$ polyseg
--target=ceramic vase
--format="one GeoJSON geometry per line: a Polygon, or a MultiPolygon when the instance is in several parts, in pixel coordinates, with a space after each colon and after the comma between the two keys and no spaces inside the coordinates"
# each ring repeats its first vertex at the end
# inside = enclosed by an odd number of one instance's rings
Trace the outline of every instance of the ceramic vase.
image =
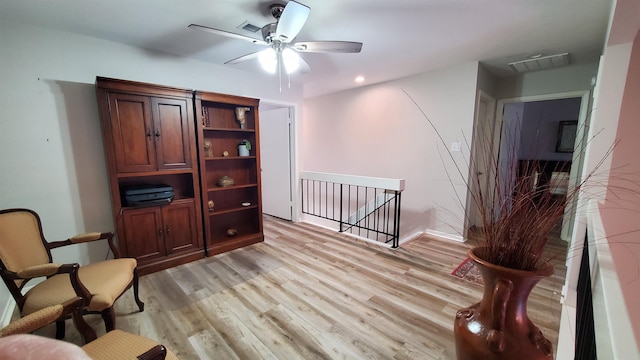
{"type": "Polygon", "coordinates": [[[238,147],[239,156],[244,157],[245,157],[250,155],[249,150],[248,150],[246,145],[242,144],[241,143],[238,147]]]}
{"type": "Polygon", "coordinates": [[[458,311],[454,323],[454,329],[457,359],[462,360],[481,359],[485,360],[498,359],[515,359],[519,360],[546,359],[553,359],[553,351],[551,343],[547,340],[539,329],[529,319],[527,313],[527,300],[532,289],[539,281],[553,273],[553,266],[547,262],[541,263],[538,271],[529,271],[517,270],[499,266],[490,263],[478,257],[480,250],[476,248],[469,251],[469,256],[480,271],[484,282],[484,291],[482,299],[479,303],[458,311]]]}

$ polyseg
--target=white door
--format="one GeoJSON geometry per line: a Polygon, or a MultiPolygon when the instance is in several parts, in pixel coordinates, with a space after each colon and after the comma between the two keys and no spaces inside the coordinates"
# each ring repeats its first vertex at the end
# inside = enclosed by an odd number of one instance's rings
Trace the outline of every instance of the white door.
{"type": "Polygon", "coordinates": [[[290,158],[290,108],[278,108],[276,109],[260,110],[260,138],[262,193],[262,199],[263,213],[292,221],[291,163],[290,158]]]}
{"type": "MultiPolygon", "coordinates": [[[[493,178],[492,173],[495,167],[492,165],[493,155],[493,138],[495,119],[494,115],[495,103],[495,99],[482,92],[479,92],[477,103],[477,111],[475,121],[475,126],[473,144],[474,159],[472,163],[473,168],[471,176],[475,177],[470,180],[470,189],[473,194],[481,194],[486,197],[490,189],[494,185],[489,183],[493,178]]],[[[467,206],[468,212],[468,227],[483,227],[482,216],[477,204],[471,195],[467,206]]]]}

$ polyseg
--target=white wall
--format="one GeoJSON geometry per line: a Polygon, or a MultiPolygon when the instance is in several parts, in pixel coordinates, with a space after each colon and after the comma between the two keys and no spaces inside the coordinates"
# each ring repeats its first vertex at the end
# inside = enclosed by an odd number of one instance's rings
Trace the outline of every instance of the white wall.
{"type": "MultiPolygon", "coordinates": [[[[107,178],[94,84],[96,76],[102,76],[167,85],[182,88],[203,90],[277,100],[300,104],[302,100],[301,86],[292,83],[293,90],[284,90],[280,95],[277,80],[209,64],[151,52],[112,42],[12,23],[3,22],[0,26],[0,133],[0,208],[24,207],[36,210],[41,216],[47,240],[60,240],[84,231],[109,231],[114,229],[111,213],[107,178]]],[[[83,263],[103,259],[106,255],[106,244],[77,246],[54,252],[54,261],[83,263]]],[[[5,287],[0,286],[0,313],[10,297],[5,287]]]]}
{"type": "Polygon", "coordinates": [[[591,81],[596,77],[598,70],[598,63],[589,63],[591,64],[572,65],[548,70],[525,73],[517,76],[499,79],[497,85],[496,95],[498,99],[506,99],[538,95],[588,90],[592,87],[591,81]]]}
{"type": "Polygon", "coordinates": [[[478,74],[478,80],[477,84],[478,90],[480,90],[491,97],[496,98],[498,79],[492,74],[487,70],[487,68],[480,64],[478,74]]]}
{"type": "Polygon", "coordinates": [[[402,194],[401,240],[426,231],[434,231],[459,237],[463,232],[464,205],[466,201],[466,181],[467,170],[464,165],[469,153],[464,137],[470,142],[474,116],[478,63],[474,62],[420,75],[305,100],[300,150],[301,171],[311,171],[366,176],[406,179],[406,189],[402,194]],[[461,166],[462,175],[455,169],[447,150],[451,142],[462,142],[463,152],[452,153],[456,160],[461,166]],[[403,90],[409,94],[431,120],[447,145],[443,144],[418,108],[403,90]],[[443,161],[452,178],[448,178],[444,170],[443,161]]]}

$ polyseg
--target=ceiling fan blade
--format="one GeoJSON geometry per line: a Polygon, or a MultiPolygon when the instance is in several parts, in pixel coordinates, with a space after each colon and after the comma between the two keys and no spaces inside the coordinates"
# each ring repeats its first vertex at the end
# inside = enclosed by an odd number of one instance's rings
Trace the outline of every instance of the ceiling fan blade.
{"type": "Polygon", "coordinates": [[[308,42],[298,42],[291,45],[296,51],[303,52],[330,53],[359,53],[361,50],[363,44],[359,42],[339,41],[310,41],[308,42]]]}
{"type": "Polygon", "coordinates": [[[277,39],[284,43],[288,43],[296,37],[305,23],[310,13],[310,8],[295,1],[291,0],[286,5],[278,21],[276,31],[276,39],[277,39]]]}
{"type": "Polygon", "coordinates": [[[223,64],[236,64],[250,60],[255,59],[259,57],[259,54],[263,51],[257,51],[259,52],[255,52],[244,55],[228,61],[223,64]]]}
{"type": "Polygon", "coordinates": [[[211,33],[218,35],[239,39],[243,40],[262,45],[269,45],[265,41],[246,36],[225,31],[205,26],[195,24],[191,24],[187,27],[194,29],[211,33]]]}

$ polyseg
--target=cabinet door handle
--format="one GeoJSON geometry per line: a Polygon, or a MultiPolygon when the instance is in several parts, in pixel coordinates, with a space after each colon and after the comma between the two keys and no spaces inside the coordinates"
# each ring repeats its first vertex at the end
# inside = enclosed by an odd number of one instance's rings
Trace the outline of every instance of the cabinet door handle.
{"type": "Polygon", "coordinates": [[[161,227],[159,230],[159,236],[163,236],[163,231],[161,227]]]}
{"type": "Polygon", "coordinates": [[[168,237],[170,234],[170,229],[168,226],[165,231],[165,232],[167,235],[168,237]]]}
{"type": "Polygon", "coordinates": [[[158,140],[161,135],[160,131],[158,130],[160,129],[156,129],[155,134],[155,135],[158,140]]]}
{"type": "Polygon", "coordinates": [[[152,134],[151,135],[151,131],[148,127],[146,130],[146,136],[149,138],[151,138],[152,134]]]}

